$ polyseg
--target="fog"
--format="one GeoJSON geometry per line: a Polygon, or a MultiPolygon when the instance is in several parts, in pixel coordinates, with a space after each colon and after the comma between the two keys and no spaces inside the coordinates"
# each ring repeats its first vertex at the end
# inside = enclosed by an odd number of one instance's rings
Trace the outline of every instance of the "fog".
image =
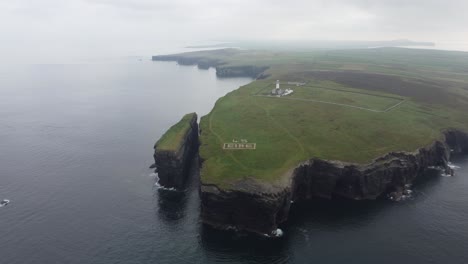
{"type": "Polygon", "coordinates": [[[185,45],[196,44],[214,41],[260,41],[333,40],[388,40],[405,38],[417,41],[429,41],[439,43],[450,43],[461,46],[468,42],[468,1],[443,0],[383,0],[379,1],[365,0],[209,0],[198,1],[192,0],[39,0],[0,1],[0,54],[3,62],[58,62],[81,58],[109,57],[142,55],[147,57],[151,54],[178,51],[185,45]]]}

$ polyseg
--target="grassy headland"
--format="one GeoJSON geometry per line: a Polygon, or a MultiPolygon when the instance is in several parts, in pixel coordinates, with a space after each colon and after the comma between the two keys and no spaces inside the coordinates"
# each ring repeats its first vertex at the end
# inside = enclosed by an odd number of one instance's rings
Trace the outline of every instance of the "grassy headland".
{"type": "Polygon", "coordinates": [[[254,66],[268,68],[262,75],[268,78],[255,81],[219,99],[212,111],[201,120],[201,140],[200,155],[204,161],[201,174],[202,182],[214,184],[227,188],[246,178],[252,178],[263,182],[274,183],[281,180],[283,175],[303,161],[314,157],[324,159],[360,163],[367,163],[380,156],[392,151],[413,151],[428,144],[441,137],[443,129],[454,128],[468,131],[468,118],[465,114],[468,110],[468,53],[458,52],[388,48],[377,49],[297,52],[251,51],[230,49],[226,50],[195,52],[171,56],[175,60],[185,60],[195,64],[199,62],[219,68],[254,66]],[[281,98],[268,96],[277,78],[284,83],[288,81],[305,82],[304,86],[282,85],[294,89],[293,95],[281,98]],[[256,143],[256,149],[242,150],[223,149],[223,143],[239,142],[256,143]]]}
{"type": "Polygon", "coordinates": [[[188,132],[191,128],[191,121],[196,114],[195,113],[191,113],[185,115],[179,122],[174,125],[156,142],[155,147],[156,148],[161,151],[177,151],[183,145],[184,141],[184,137],[188,132]]]}

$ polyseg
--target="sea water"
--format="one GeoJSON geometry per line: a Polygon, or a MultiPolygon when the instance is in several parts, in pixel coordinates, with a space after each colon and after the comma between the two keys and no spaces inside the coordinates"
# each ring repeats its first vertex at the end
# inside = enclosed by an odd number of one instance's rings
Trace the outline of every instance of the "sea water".
{"type": "Polygon", "coordinates": [[[181,66],[171,62],[152,62],[146,58],[133,58],[119,61],[79,64],[0,65],[0,200],[9,199],[11,204],[0,208],[0,264],[47,263],[343,263],[466,263],[468,256],[468,162],[465,156],[452,161],[457,175],[453,177],[442,177],[437,172],[412,186],[411,198],[401,202],[383,201],[358,202],[317,200],[309,203],[294,203],[288,224],[281,227],[283,238],[273,239],[216,231],[202,225],[199,218],[200,206],[195,176],[186,191],[169,191],[158,188],[156,175],[148,167],[152,164],[153,144],[168,128],[186,113],[196,111],[202,116],[211,110],[217,98],[251,81],[247,78],[217,79],[214,69],[200,70],[194,66],[181,66]]]}

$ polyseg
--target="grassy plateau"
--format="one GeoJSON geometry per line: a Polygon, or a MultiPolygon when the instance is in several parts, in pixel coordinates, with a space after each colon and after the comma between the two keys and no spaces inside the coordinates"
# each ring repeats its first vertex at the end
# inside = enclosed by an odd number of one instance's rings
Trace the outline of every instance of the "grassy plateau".
{"type": "Polygon", "coordinates": [[[178,151],[184,142],[184,137],[191,128],[191,121],[196,113],[191,113],[185,115],[179,122],[174,125],[156,142],[155,147],[156,148],[161,151],[178,151]]]}
{"type": "MultiPolygon", "coordinates": [[[[256,66],[269,68],[263,75],[268,78],[255,81],[234,91],[219,99],[212,111],[201,119],[201,140],[200,155],[204,161],[201,173],[202,182],[229,188],[238,182],[248,178],[271,184],[279,183],[289,171],[302,162],[312,158],[317,158],[365,164],[380,156],[392,151],[412,151],[425,146],[440,138],[444,129],[455,128],[468,132],[468,53],[443,51],[394,48],[379,48],[375,49],[353,50],[285,52],[237,50],[232,49],[186,53],[176,56],[216,62],[216,67],[256,66]],[[222,148],[224,143],[239,142],[256,143],[256,150],[227,150],[222,148]],[[270,92],[274,87],[277,79],[281,81],[283,88],[290,88],[294,90],[293,94],[283,97],[270,96],[270,92]],[[304,82],[301,87],[286,82],[304,82]]],[[[178,123],[158,143],[159,147],[171,148],[182,128],[177,128],[178,123]]]]}

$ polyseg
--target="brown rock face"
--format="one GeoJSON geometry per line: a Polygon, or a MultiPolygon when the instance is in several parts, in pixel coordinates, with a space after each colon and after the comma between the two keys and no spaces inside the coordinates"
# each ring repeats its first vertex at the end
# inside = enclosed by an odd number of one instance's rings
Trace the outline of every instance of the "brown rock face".
{"type": "Polygon", "coordinates": [[[205,184],[201,183],[200,192],[202,207],[201,213],[202,221],[207,224],[219,229],[232,229],[270,235],[277,229],[278,225],[286,221],[292,201],[303,201],[312,199],[316,197],[327,198],[339,197],[356,200],[372,200],[387,194],[402,193],[406,185],[412,183],[416,177],[423,177],[428,168],[437,167],[444,169],[446,173],[454,173],[447,165],[452,153],[468,153],[468,134],[459,131],[452,130],[445,132],[445,140],[435,142],[431,145],[411,153],[403,152],[390,153],[377,159],[367,165],[312,159],[301,164],[292,171],[289,182],[286,186],[267,187],[258,183],[251,179],[238,184],[230,190],[221,189],[214,185],[205,184]]]}
{"type": "Polygon", "coordinates": [[[182,146],[176,151],[162,151],[155,147],[154,157],[156,169],[159,179],[159,184],[164,187],[169,188],[174,188],[179,189],[184,187],[190,168],[193,159],[198,152],[199,142],[199,138],[197,117],[195,114],[190,122],[191,128],[184,136],[182,146]]]}

